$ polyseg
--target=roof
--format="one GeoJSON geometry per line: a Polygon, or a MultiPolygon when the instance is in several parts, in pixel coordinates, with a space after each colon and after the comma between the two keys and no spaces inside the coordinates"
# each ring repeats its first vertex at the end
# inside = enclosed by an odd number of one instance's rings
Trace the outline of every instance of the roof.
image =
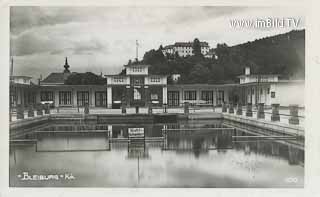
{"type": "Polygon", "coordinates": [[[135,66],[146,67],[150,67],[150,65],[145,64],[141,64],[133,63],[132,64],[124,65],[124,67],[131,67],[135,66]]]}
{"type": "Polygon", "coordinates": [[[252,82],[240,84],[240,86],[249,86],[263,84],[278,84],[293,83],[305,83],[305,80],[279,80],[279,81],[263,82],[252,82]]]}
{"type": "Polygon", "coordinates": [[[247,76],[254,77],[273,77],[278,76],[278,77],[281,75],[277,74],[259,74],[261,75],[257,74],[251,74],[249,75],[242,75],[238,76],[238,78],[247,77],[247,76]]]}
{"type": "Polygon", "coordinates": [[[13,79],[14,78],[19,78],[32,79],[32,77],[26,76],[11,76],[9,77],[13,79]]]}
{"type": "Polygon", "coordinates": [[[168,45],[163,48],[164,49],[173,49],[174,45],[168,45]]]}
{"type": "Polygon", "coordinates": [[[59,84],[63,84],[65,80],[64,79],[64,73],[52,73],[48,75],[45,79],[40,82],[43,83],[48,83],[59,84]]]}
{"type": "Polygon", "coordinates": [[[303,79],[294,79],[284,80],[282,79],[277,82],[279,83],[305,83],[305,80],[303,79]]]}
{"type": "Polygon", "coordinates": [[[106,77],[129,77],[129,75],[125,75],[115,74],[111,74],[109,75],[103,75],[106,77]]]}
{"type": "Polygon", "coordinates": [[[23,84],[12,82],[10,82],[10,87],[22,87],[33,88],[39,86],[33,83],[27,84],[23,84]]]}
{"type": "MultiPolygon", "coordinates": [[[[173,45],[175,46],[190,47],[194,46],[193,45],[193,42],[177,42],[173,45]]],[[[203,47],[209,47],[209,44],[206,42],[200,42],[200,46],[203,47]]]]}
{"type": "Polygon", "coordinates": [[[228,83],[226,84],[169,84],[168,87],[175,88],[192,88],[196,89],[201,88],[211,88],[228,87],[233,87],[238,86],[241,84],[233,83],[228,83]]]}
{"type": "Polygon", "coordinates": [[[164,75],[154,74],[150,74],[146,76],[151,77],[167,77],[171,75],[164,75]]]}

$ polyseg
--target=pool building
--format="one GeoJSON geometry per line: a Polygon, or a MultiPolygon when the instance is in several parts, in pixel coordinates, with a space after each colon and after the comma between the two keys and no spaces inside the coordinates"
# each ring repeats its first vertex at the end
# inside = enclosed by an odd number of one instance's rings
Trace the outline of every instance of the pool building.
{"type": "MultiPolygon", "coordinates": [[[[125,73],[117,75],[104,75],[105,83],[97,85],[69,85],[65,83],[66,79],[72,74],[69,69],[69,65],[66,58],[63,72],[49,74],[45,79],[40,80],[38,84],[28,83],[22,83],[21,80],[13,80],[19,77],[12,77],[10,84],[10,105],[13,109],[18,105],[27,106],[31,104],[34,105],[41,102],[50,102],[55,107],[81,107],[88,103],[90,107],[117,108],[124,104],[128,107],[139,106],[143,107],[148,105],[159,106],[166,104],[170,107],[180,107],[187,101],[192,105],[211,105],[218,106],[227,103],[240,104],[245,105],[249,103],[255,104],[264,103],[265,107],[274,103],[283,106],[288,106],[294,104],[304,108],[304,80],[281,80],[278,75],[254,75],[250,74],[250,68],[246,67],[244,75],[239,76],[240,82],[231,84],[167,84],[167,76],[163,75],[155,75],[149,74],[149,65],[141,64],[132,64],[125,66],[125,73]]],[[[19,78],[31,80],[31,79],[21,76],[19,78]]]]}

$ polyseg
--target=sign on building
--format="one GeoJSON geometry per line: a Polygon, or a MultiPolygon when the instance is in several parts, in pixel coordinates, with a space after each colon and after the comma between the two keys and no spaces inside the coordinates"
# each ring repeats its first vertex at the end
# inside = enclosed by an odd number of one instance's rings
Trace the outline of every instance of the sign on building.
{"type": "Polygon", "coordinates": [[[144,137],[145,133],[144,135],[144,128],[128,128],[128,132],[129,138],[132,137],[144,137]]]}

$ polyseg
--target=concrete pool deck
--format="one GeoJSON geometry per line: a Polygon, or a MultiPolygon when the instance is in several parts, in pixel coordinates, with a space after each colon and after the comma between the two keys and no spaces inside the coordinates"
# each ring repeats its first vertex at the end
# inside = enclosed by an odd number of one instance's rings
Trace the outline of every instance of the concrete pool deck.
{"type": "MultiPolygon", "coordinates": [[[[295,125],[289,124],[289,110],[285,109],[280,109],[280,121],[275,122],[271,121],[271,110],[265,110],[265,119],[257,119],[257,115],[255,111],[253,111],[253,117],[245,117],[245,110],[243,110],[243,115],[236,115],[236,113],[231,114],[227,112],[222,114],[222,108],[200,108],[194,108],[190,107],[188,116],[184,115],[184,108],[168,108],[167,113],[163,113],[163,108],[154,108],[152,112],[154,116],[166,116],[175,115],[179,118],[186,118],[190,120],[201,120],[224,119],[238,123],[277,131],[286,134],[304,136],[304,111],[299,111],[299,125],[295,125]]],[[[135,108],[126,108],[126,114],[122,114],[120,109],[92,108],[90,108],[90,114],[84,117],[84,108],[74,108],[69,108],[51,109],[49,114],[45,114],[37,117],[36,112],[34,117],[28,117],[25,111],[25,119],[17,120],[15,114],[12,115],[12,120],[10,123],[10,130],[29,125],[34,125],[47,122],[50,119],[71,119],[76,120],[85,119],[90,119],[97,120],[97,117],[101,117],[114,120],[119,119],[119,121],[126,119],[132,119],[131,122],[145,120],[147,123],[151,116],[148,113],[148,108],[144,107],[139,109],[139,114],[136,115],[135,108]]]]}

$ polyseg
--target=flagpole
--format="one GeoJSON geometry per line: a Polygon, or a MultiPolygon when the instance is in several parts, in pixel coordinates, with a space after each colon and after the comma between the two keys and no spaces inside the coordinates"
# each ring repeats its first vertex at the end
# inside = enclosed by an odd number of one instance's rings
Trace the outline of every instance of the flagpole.
{"type": "Polygon", "coordinates": [[[139,43],[138,45],[138,40],[136,40],[136,59],[138,62],[138,47],[139,43]]]}

